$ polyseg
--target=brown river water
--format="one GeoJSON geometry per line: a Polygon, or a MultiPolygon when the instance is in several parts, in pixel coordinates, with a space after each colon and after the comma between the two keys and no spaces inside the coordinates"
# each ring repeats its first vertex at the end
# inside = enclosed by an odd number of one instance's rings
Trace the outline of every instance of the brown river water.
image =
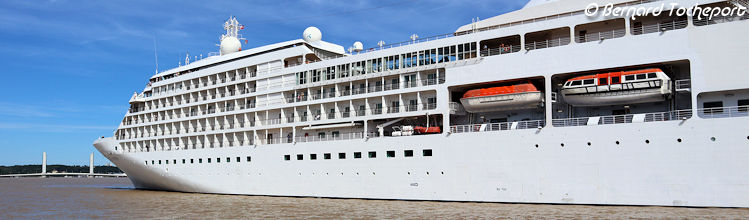
{"type": "Polygon", "coordinates": [[[749,219],[749,209],[741,208],[692,208],[670,207],[562,205],[482,203],[458,202],[385,201],[381,200],[306,198],[222,195],[135,190],[127,178],[2,178],[0,182],[0,219],[199,219],[355,219],[749,219]]]}

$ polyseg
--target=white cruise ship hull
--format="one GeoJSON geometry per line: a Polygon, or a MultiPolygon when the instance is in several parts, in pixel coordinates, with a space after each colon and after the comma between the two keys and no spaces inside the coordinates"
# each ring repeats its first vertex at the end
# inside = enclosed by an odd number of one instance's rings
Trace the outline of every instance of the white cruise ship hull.
{"type": "Polygon", "coordinates": [[[127,174],[137,188],[206,193],[345,198],[500,202],[584,204],[749,207],[749,176],[745,174],[749,161],[741,158],[749,158],[748,138],[749,118],[745,118],[699,119],[695,118],[684,121],[534,129],[372,139],[271,145],[267,146],[244,146],[213,149],[124,154],[107,154],[116,143],[110,138],[98,140],[94,145],[127,174]],[[377,158],[315,160],[283,161],[283,155],[348,152],[396,150],[396,158],[386,158],[383,153],[377,158]],[[168,158],[180,159],[184,158],[233,157],[237,155],[253,155],[252,163],[240,162],[162,166],[145,165],[144,161],[168,158]],[[415,157],[403,158],[403,150],[415,150],[415,157]],[[433,149],[433,156],[425,157],[421,155],[421,149],[433,149]],[[601,130],[618,135],[590,135],[601,130]],[[735,129],[718,129],[717,124],[735,129]]]}

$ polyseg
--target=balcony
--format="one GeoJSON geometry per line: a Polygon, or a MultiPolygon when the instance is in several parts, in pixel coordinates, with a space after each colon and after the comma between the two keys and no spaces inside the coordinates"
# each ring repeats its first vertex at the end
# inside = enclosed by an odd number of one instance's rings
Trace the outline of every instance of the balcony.
{"type": "Polygon", "coordinates": [[[530,121],[523,121],[511,122],[495,123],[481,124],[459,125],[455,125],[450,127],[451,133],[467,133],[478,132],[495,131],[508,130],[531,129],[535,129],[542,128],[545,124],[545,120],[534,120],[530,121]]]}
{"type": "Polygon", "coordinates": [[[552,125],[555,127],[586,126],[596,125],[617,124],[628,123],[649,122],[664,121],[685,120],[691,118],[692,114],[691,109],[687,109],[683,110],[678,110],[666,112],[649,113],[637,114],[617,115],[586,117],[575,118],[555,119],[552,120],[552,125]]]}

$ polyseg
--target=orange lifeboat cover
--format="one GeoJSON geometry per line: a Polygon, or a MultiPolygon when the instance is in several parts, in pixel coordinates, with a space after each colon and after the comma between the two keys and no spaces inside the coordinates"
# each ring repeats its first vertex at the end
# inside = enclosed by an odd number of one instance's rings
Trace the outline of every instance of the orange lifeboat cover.
{"type": "Polygon", "coordinates": [[[485,96],[489,96],[507,94],[519,93],[526,92],[536,92],[538,91],[534,85],[530,83],[523,83],[523,84],[486,88],[469,90],[464,94],[463,98],[480,97],[485,96]]]}

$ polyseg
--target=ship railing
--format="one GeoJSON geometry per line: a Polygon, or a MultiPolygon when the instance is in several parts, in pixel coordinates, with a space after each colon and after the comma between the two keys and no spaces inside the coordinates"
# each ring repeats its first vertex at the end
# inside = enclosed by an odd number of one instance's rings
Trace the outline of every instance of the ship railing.
{"type": "Polygon", "coordinates": [[[749,13],[744,13],[743,17],[739,15],[729,16],[714,16],[711,18],[708,16],[702,16],[702,19],[697,19],[697,16],[693,17],[693,22],[695,26],[702,26],[726,23],[737,21],[748,20],[749,18],[749,13]]]}
{"type": "Polygon", "coordinates": [[[639,35],[653,33],[662,32],[679,29],[683,29],[687,26],[688,22],[687,20],[677,20],[673,21],[661,21],[654,24],[638,26],[631,27],[632,35],[639,35]]]}
{"type": "Polygon", "coordinates": [[[614,29],[616,30],[603,31],[595,33],[591,33],[583,35],[576,36],[576,42],[581,43],[591,42],[596,41],[601,41],[609,39],[620,38],[625,36],[626,30],[627,29],[614,29]]]}
{"type": "Polygon", "coordinates": [[[431,110],[436,109],[437,105],[436,103],[422,103],[423,107],[423,110],[431,110]]]}
{"type": "Polygon", "coordinates": [[[502,46],[494,48],[490,48],[482,49],[480,53],[482,57],[483,56],[490,56],[499,55],[518,52],[522,50],[522,46],[520,45],[510,45],[506,46],[502,46]]]}
{"type": "Polygon", "coordinates": [[[689,79],[683,79],[679,80],[675,80],[674,82],[676,91],[689,91],[691,87],[691,80],[689,79]]]}
{"type": "Polygon", "coordinates": [[[295,138],[296,142],[313,142],[328,141],[343,140],[360,139],[364,138],[363,133],[364,132],[351,132],[349,133],[334,134],[316,135],[298,136],[295,138]]]}
{"type": "Polygon", "coordinates": [[[456,125],[450,126],[451,133],[466,133],[475,132],[496,131],[507,130],[530,129],[536,129],[541,128],[546,125],[544,120],[533,120],[529,121],[525,121],[507,122],[496,123],[476,124],[460,125],[456,125]]]}
{"type": "Polygon", "coordinates": [[[594,125],[617,124],[629,123],[644,122],[671,121],[688,119],[692,117],[692,109],[685,109],[683,110],[677,110],[665,112],[646,113],[638,114],[612,115],[606,116],[584,117],[575,118],[553,119],[551,124],[555,127],[561,127],[584,126],[594,125]]]}
{"type": "Polygon", "coordinates": [[[722,118],[741,117],[745,117],[749,116],[749,105],[743,105],[741,106],[720,107],[712,108],[708,108],[698,109],[697,112],[700,118],[708,118],[706,119],[715,118],[722,118]]]}
{"type": "Polygon", "coordinates": [[[544,40],[542,41],[538,41],[527,43],[525,45],[526,50],[530,51],[531,50],[541,49],[555,47],[561,46],[568,45],[571,41],[569,37],[560,37],[560,38],[544,40]]]}

